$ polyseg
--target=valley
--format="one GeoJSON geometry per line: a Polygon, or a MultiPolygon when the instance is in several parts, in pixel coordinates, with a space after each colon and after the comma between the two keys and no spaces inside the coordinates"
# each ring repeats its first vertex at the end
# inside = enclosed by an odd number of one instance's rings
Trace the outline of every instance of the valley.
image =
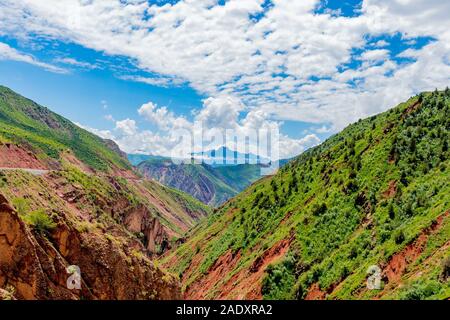
{"type": "Polygon", "coordinates": [[[0,171],[0,288],[10,296],[20,299],[173,299],[180,296],[179,280],[163,271],[152,262],[154,256],[159,255],[172,247],[188,230],[209,213],[209,208],[179,191],[165,187],[153,181],[146,181],[136,173],[118,148],[78,127],[67,120],[1,86],[0,91],[0,167],[6,168],[0,171]],[[83,283],[82,290],[72,291],[66,288],[67,273],[64,269],[71,265],[78,265],[81,270],[83,283]]]}
{"type": "Polygon", "coordinates": [[[175,164],[168,158],[154,158],[142,162],[137,166],[137,170],[146,178],[153,179],[163,184],[187,193],[204,203],[213,206],[218,206],[239,193],[254,182],[261,178],[261,165],[253,164],[227,165],[215,167],[205,163],[199,164],[181,163],[183,164],[175,164]]]}
{"type": "Polygon", "coordinates": [[[4,87],[0,87],[0,297],[20,299],[291,299],[448,299],[450,295],[450,169],[448,143],[450,139],[450,90],[425,92],[381,114],[354,123],[316,147],[312,148],[283,165],[275,175],[260,178],[258,165],[219,166],[203,165],[175,165],[165,157],[139,158],[132,165],[118,146],[80,128],[68,120],[4,87]],[[82,282],[81,290],[69,290],[66,285],[67,276],[66,267],[80,266],[82,282]],[[367,286],[368,270],[374,266],[380,269],[381,288],[370,290],[367,286]]]}

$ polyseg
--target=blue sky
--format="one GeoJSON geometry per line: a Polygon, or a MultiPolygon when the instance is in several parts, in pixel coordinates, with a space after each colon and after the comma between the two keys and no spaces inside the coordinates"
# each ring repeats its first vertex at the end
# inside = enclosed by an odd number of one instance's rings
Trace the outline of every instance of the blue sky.
{"type": "MultiPolygon", "coordinates": [[[[40,60],[52,62],[56,58],[63,56],[73,57],[78,60],[93,64],[101,64],[97,61],[102,60],[101,66],[97,70],[69,65],[67,74],[49,72],[43,68],[26,63],[6,60],[0,62],[0,84],[7,86],[27,97],[34,100],[73,121],[95,128],[111,128],[115,125],[104,118],[109,114],[118,119],[123,119],[129,117],[136,116],[138,107],[150,100],[159,105],[169,106],[178,113],[191,117],[191,111],[200,108],[205,97],[198,93],[187,85],[166,87],[154,86],[138,82],[120,79],[120,72],[116,71],[117,67],[131,69],[137,74],[142,74],[125,58],[105,56],[101,53],[81,47],[81,46],[57,41],[48,46],[57,45],[57,50],[33,50],[25,45],[25,49],[18,45],[17,41],[8,37],[0,37],[0,41],[16,48],[21,48],[24,53],[31,54],[40,60]]],[[[141,122],[148,127],[152,127],[150,123],[141,122]]]]}
{"type": "Polygon", "coordinates": [[[449,18],[445,15],[450,5],[441,1],[405,0],[343,0],[307,0],[299,2],[279,0],[218,1],[214,0],[184,1],[94,1],[84,4],[70,0],[62,2],[51,0],[39,4],[29,0],[0,2],[0,83],[44,105],[97,134],[115,140],[126,152],[141,152],[167,155],[174,147],[174,132],[179,129],[195,130],[194,122],[202,121],[208,130],[233,128],[243,134],[254,128],[279,128],[282,157],[293,156],[318,143],[355,120],[381,112],[420,91],[443,87],[449,84],[449,18]]]}

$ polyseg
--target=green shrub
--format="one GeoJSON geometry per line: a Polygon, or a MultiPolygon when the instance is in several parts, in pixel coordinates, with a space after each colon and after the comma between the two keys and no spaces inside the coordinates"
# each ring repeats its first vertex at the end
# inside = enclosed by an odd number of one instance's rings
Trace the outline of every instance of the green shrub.
{"type": "Polygon", "coordinates": [[[21,215],[26,215],[29,211],[29,202],[27,199],[21,198],[16,198],[12,200],[12,204],[17,212],[21,215]]]}
{"type": "Polygon", "coordinates": [[[25,214],[24,220],[37,232],[42,235],[48,234],[50,232],[57,226],[44,210],[41,210],[43,209],[31,212],[26,215],[25,214]]]}
{"type": "Polygon", "coordinates": [[[391,220],[395,219],[395,212],[394,207],[392,203],[390,203],[388,207],[388,213],[389,217],[391,220]]]}
{"type": "Polygon", "coordinates": [[[418,281],[406,288],[404,292],[400,294],[400,300],[424,300],[435,295],[439,293],[441,289],[441,284],[436,281],[427,281],[429,282],[418,281]]]}
{"type": "Polygon", "coordinates": [[[441,277],[443,281],[447,281],[447,280],[450,276],[450,256],[448,256],[442,263],[442,270],[441,277]]]}
{"type": "Polygon", "coordinates": [[[277,264],[273,265],[269,265],[266,270],[267,274],[263,280],[262,287],[262,292],[265,299],[283,300],[287,300],[292,298],[292,289],[295,283],[295,266],[296,262],[294,257],[290,254],[281,262],[277,264]]]}
{"type": "Polygon", "coordinates": [[[398,230],[398,231],[394,233],[393,238],[394,236],[394,240],[396,244],[402,244],[405,240],[405,236],[402,230],[398,230]]]}
{"type": "Polygon", "coordinates": [[[323,203],[319,205],[316,204],[312,210],[312,214],[315,216],[319,216],[325,213],[327,210],[328,209],[326,204],[324,203],[323,203]]]}
{"type": "Polygon", "coordinates": [[[3,172],[0,172],[0,187],[5,187],[7,185],[8,181],[7,177],[6,176],[3,172]]]}

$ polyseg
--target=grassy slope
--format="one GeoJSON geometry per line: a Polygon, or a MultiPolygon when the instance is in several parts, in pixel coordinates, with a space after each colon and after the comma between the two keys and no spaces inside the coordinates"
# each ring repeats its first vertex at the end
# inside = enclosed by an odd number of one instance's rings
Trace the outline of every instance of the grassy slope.
{"type": "Polygon", "coordinates": [[[384,298],[441,298],[450,296],[449,284],[442,280],[442,263],[449,255],[450,216],[443,214],[450,209],[450,178],[448,142],[450,137],[450,93],[425,93],[421,98],[415,97],[387,112],[353,124],[321,145],[305,153],[279,171],[276,176],[260,180],[244,192],[221,207],[217,212],[194,230],[188,241],[162,261],[173,271],[181,275],[185,288],[205,277],[218,258],[231,251],[242,255],[227,275],[205,289],[209,298],[217,297],[227,282],[233,281],[237,284],[244,279],[238,275],[250,267],[258,257],[283,239],[292,239],[289,252],[283,261],[268,268],[262,284],[262,292],[265,298],[280,299],[305,298],[313,284],[318,284],[321,291],[329,291],[328,297],[342,299],[371,298],[379,295],[384,298]],[[368,266],[376,264],[385,268],[394,255],[402,251],[439,218],[443,217],[439,229],[430,235],[419,255],[400,276],[400,284],[388,283],[382,292],[364,290],[368,266]],[[196,261],[198,266],[189,269],[190,261],[196,261]],[[388,192],[390,184],[393,192],[388,192]]]}
{"type": "Polygon", "coordinates": [[[115,152],[108,148],[102,139],[78,127],[66,119],[0,85],[0,142],[9,142],[22,145],[36,153],[40,158],[57,160],[61,165],[61,170],[54,175],[62,176],[72,185],[82,188],[83,192],[89,194],[89,203],[82,205],[90,206],[90,210],[94,212],[101,209],[96,201],[103,203],[113,203],[117,195],[117,184],[122,194],[135,206],[142,204],[146,205],[154,215],[158,217],[163,224],[177,235],[181,236],[201,218],[209,212],[209,208],[191,197],[178,191],[167,188],[157,183],[149,181],[141,184],[118,177],[110,177],[104,173],[114,175],[115,169],[126,170],[131,170],[131,166],[128,161],[115,152]],[[71,150],[74,155],[85,164],[99,173],[94,175],[83,172],[82,168],[78,168],[68,164],[60,158],[61,152],[71,150]],[[161,207],[167,211],[162,213],[161,207]]]}
{"type": "Polygon", "coordinates": [[[78,127],[68,120],[33,102],[15,93],[10,89],[0,86],[0,141],[7,141],[17,143],[25,143],[42,152],[41,156],[46,156],[55,159],[59,159],[60,153],[68,149],[72,150],[76,157],[80,160],[96,170],[107,171],[113,166],[120,169],[130,169],[131,167],[128,162],[106,146],[102,139],[78,127]]]}
{"type": "Polygon", "coordinates": [[[251,184],[261,178],[260,168],[258,165],[242,164],[241,165],[231,166],[219,166],[213,169],[220,178],[223,181],[234,189],[240,192],[242,191],[251,184]]]}

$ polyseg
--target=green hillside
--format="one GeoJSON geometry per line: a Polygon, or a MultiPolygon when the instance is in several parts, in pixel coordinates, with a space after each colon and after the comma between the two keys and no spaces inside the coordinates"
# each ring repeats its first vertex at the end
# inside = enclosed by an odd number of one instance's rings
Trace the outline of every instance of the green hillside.
{"type": "Polygon", "coordinates": [[[77,126],[68,120],[4,87],[0,87],[0,167],[33,169],[36,164],[50,170],[43,176],[35,177],[23,170],[0,172],[0,190],[11,201],[15,199],[27,199],[31,208],[57,212],[61,209],[54,207],[55,199],[61,198],[70,203],[69,209],[74,207],[82,213],[82,224],[89,224],[101,220],[109,228],[116,227],[118,223],[122,229],[126,215],[136,215],[125,228],[132,230],[142,228],[147,234],[144,242],[151,238],[159,245],[172,239],[181,237],[201,219],[208,214],[210,209],[204,204],[184,193],[164,186],[154,181],[145,181],[132,168],[126,157],[112,141],[104,140],[77,126]],[[21,188],[22,183],[28,187],[21,188]],[[46,199],[42,194],[48,195],[46,199]]]}
{"type": "Polygon", "coordinates": [[[141,163],[154,157],[154,156],[147,155],[141,154],[127,154],[127,157],[129,161],[133,166],[137,166],[141,163]]]}
{"type": "Polygon", "coordinates": [[[181,277],[187,298],[233,298],[308,299],[318,298],[349,299],[383,298],[408,299],[449,298],[450,294],[448,278],[450,271],[450,168],[448,147],[450,139],[450,90],[443,92],[423,93],[382,114],[355,123],[317,147],[306,152],[280,170],[276,176],[259,181],[223,206],[193,231],[188,241],[163,260],[164,265],[181,277]],[[366,290],[367,269],[373,264],[382,269],[382,288],[378,290],[366,290]]]}
{"type": "Polygon", "coordinates": [[[261,178],[261,170],[260,166],[252,164],[239,164],[241,165],[227,166],[218,166],[213,169],[216,175],[229,186],[239,192],[243,191],[243,190],[254,182],[261,178]]]}
{"type": "Polygon", "coordinates": [[[0,86],[0,142],[11,142],[19,144],[24,144],[41,152],[40,156],[45,156],[54,159],[59,159],[61,153],[66,150],[72,150],[77,158],[94,169],[102,171],[107,171],[114,167],[120,169],[130,169],[131,167],[128,161],[112,150],[107,145],[104,140],[78,127],[68,120],[52,112],[48,109],[39,105],[34,102],[19,95],[7,88],[0,86]]]}

